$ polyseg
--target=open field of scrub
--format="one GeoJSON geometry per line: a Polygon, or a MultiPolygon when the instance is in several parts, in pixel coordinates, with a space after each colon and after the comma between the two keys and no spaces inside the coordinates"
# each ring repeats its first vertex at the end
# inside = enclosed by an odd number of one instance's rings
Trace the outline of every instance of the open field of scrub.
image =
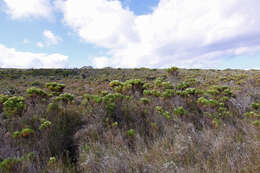
{"type": "Polygon", "coordinates": [[[254,70],[218,70],[180,69],[173,67],[169,69],[109,69],[30,69],[26,70],[10,69],[0,69],[0,173],[37,173],[41,172],[50,173],[71,173],[76,172],[83,173],[174,173],[221,173],[225,172],[236,173],[260,173],[260,71],[254,70]]]}

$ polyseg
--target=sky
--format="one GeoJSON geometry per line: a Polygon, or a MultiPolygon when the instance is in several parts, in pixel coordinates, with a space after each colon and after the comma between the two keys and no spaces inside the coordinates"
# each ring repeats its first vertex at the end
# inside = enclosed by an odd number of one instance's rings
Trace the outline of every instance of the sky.
{"type": "Polygon", "coordinates": [[[0,68],[79,68],[83,66],[92,66],[96,68],[110,67],[133,68],[139,67],[158,68],[167,68],[173,66],[184,68],[212,68],[223,69],[227,68],[244,69],[260,69],[260,21],[259,0],[212,0],[208,1],[192,0],[0,0],[0,68]]]}

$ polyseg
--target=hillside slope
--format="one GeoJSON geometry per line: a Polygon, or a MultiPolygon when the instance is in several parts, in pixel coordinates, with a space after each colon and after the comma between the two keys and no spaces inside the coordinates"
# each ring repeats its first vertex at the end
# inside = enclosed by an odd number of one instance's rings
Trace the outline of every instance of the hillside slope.
{"type": "Polygon", "coordinates": [[[16,69],[0,69],[0,172],[22,172],[26,173],[35,172],[81,172],[100,173],[105,172],[125,173],[190,172],[214,172],[218,173],[227,172],[260,172],[260,70],[217,70],[179,69],[174,67],[169,69],[148,69],[144,68],[136,69],[30,69],[26,70],[16,69]]]}

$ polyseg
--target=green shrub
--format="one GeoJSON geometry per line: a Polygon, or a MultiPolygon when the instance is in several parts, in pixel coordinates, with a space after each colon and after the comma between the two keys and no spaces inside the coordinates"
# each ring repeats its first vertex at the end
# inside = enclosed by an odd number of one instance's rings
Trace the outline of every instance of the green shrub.
{"type": "Polygon", "coordinates": [[[201,97],[197,99],[197,103],[200,105],[205,105],[205,106],[209,105],[209,100],[203,97],[201,97]]]}
{"type": "Polygon", "coordinates": [[[174,96],[175,92],[173,89],[167,89],[164,91],[163,92],[161,95],[162,97],[166,98],[174,96]]]}
{"type": "Polygon", "coordinates": [[[21,165],[21,160],[14,158],[8,158],[4,159],[1,163],[0,161],[0,169],[2,173],[12,173],[20,171],[19,169],[21,165]]]}
{"type": "Polygon", "coordinates": [[[182,82],[176,86],[177,89],[182,90],[186,89],[186,88],[190,87],[190,84],[186,82],[182,82]]]}
{"type": "Polygon", "coordinates": [[[156,87],[160,87],[162,85],[163,79],[160,77],[158,77],[155,81],[154,83],[156,87]]]}
{"type": "Polygon", "coordinates": [[[145,90],[147,89],[143,90],[143,94],[147,96],[152,96],[153,94],[152,90],[145,90]]]}
{"type": "Polygon", "coordinates": [[[150,83],[144,83],[143,85],[143,89],[149,89],[153,87],[154,86],[150,83]]]}
{"type": "Polygon", "coordinates": [[[52,92],[56,95],[63,92],[63,91],[65,87],[65,85],[64,84],[60,84],[56,82],[48,82],[50,83],[46,83],[46,87],[52,92]]]}
{"type": "Polygon", "coordinates": [[[114,80],[110,82],[109,85],[111,87],[122,86],[123,84],[118,80],[114,80]]]}
{"type": "Polygon", "coordinates": [[[252,124],[257,127],[260,127],[260,120],[255,120],[252,124]]]}
{"type": "Polygon", "coordinates": [[[105,90],[104,89],[101,93],[101,94],[103,97],[109,94],[109,92],[105,90]]]}
{"type": "Polygon", "coordinates": [[[8,100],[9,97],[6,95],[4,95],[0,94],[0,105],[4,103],[4,102],[8,100]]]}
{"type": "Polygon", "coordinates": [[[144,104],[149,104],[150,100],[147,98],[140,98],[140,101],[144,104]]]}
{"type": "Polygon", "coordinates": [[[3,110],[3,107],[4,101],[5,103],[8,99],[8,97],[9,96],[0,94],[0,114],[3,110]]]}
{"type": "Polygon", "coordinates": [[[45,119],[41,119],[41,124],[39,128],[39,130],[43,130],[49,128],[50,127],[52,123],[49,121],[45,119]]]}
{"type": "Polygon", "coordinates": [[[152,89],[152,92],[153,96],[160,97],[161,95],[160,91],[154,89],[153,91],[152,89]]]}
{"type": "Polygon", "coordinates": [[[174,109],[174,114],[180,116],[182,116],[186,114],[186,112],[183,107],[179,106],[181,107],[177,107],[179,108],[174,109]]]}
{"type": "Polygon", "coordinates": [[[170,112],[166,111],[163,113],[163,115],[166,119],[170,119],[171,117],[171,116],[170,112]]]}
{"type": "Polygon", "coordinates": [[[221,120],[217,118],[214,118],[212,121],[213,126],[216,128],[218,128],[220,126],[221,122],[221,120]]]}
{"type": "Polygon", "coordinates": [[[258,103],[253,103],[251,106],[251,108],[256,110],[260,108],[260,104],[258,103]]]}
{"type": "Polygon", "coordinates": [[[177,74],[177,73],[179,69],[178,67],[173,67],[175,66],[172,67],[167,69],[167,72],[171,74],[177,74]]]}
{"type": "Polygon", "coordinates": [[[252,111],[248,112],[247,111],[244,115],[248,118],[253,118],[257,117],[258,114],[256,112],[252,111]]]}
{"type": "Polygon", "coordinates": [[[21,130],[21,136],[24,137],[28,137],[33,135],[34,134],[34,130],[33,130],[29,128],[25,128],[21,130]]]}
{"type": "Polygon", "coordinates": [[[118,126],[118,122],[113,122],[112,125],[112,127],[117,127],[118,126]]]}
{"type": "Polygon", "coordinates": [[[17,138],[21,137],[21,132],[19,131],[15,131],[12,135],[13,138],[17,138]]]}
{"type": "Polygon", "coordinates": [[[33,83],[32,81],[32,86],[39,86],[37,87],[42,86],[42,83],[39,81],[34,81],[33,83]]]}
{"type": "MultiPolygon", "coordinates": [[[[101,103],[102,101],[102,97],[101,97],[98,95],[86,94],[82,97],[84,98],[82,102],[83,106],[85,103],[86,105],[88,101],[89,101],[97,103],[101,103]]],[[[108,94],[103,97],[106,97],[108,95],[110,94],[108,94]]]]}
{"type": "Polygon", "coordinates": [[[217,96],[220,92],[216,89],[211,89],[207,90],[207,93],[211,94],[209,95],[217,96]]]}
{"type": "Polygon", "coordinates": [[[62,102],[67,104],[72,102],[74,100],[74,96],[72,94],[68,93],[63,93],[65,94],[62,94],[56,97],[56,101],[62,101],[62,102]]]}
{"type": "Polygon", "coordinates": [[[23,97],[19,96],[15,96],[8,98],[9,99],[5,102],[4,103],[4,113],[5,115],[11,117],[9,116],[17,115],[15,114],[21,115],[22,112],[24,108],[25,104],[24,105],[25,99],[23,97]]]}
{"type": "Polygon", "coordinates": [[[164,90],[165,89],[173,89],[173,85],[168,81],[166,82],[162,82],[161,84],[164,90]]]}
{"type": "Polygon", "coordinates": [[[59,109],[59,105],[56,103],[49,103],[47,107],[47,113],[53,111],[58,111],[59,109]]]}
{"type": "Polygon", "coordinates": [[[40,88],[32,87],[30,88],[29,88],[26,90],[27,96],[32,97],[46,97],[47,95],[47,93],[41,89],[40,88]]]}
{"type": "MultiPolygon", "coordinates": [[[[123,90],[123,87],[121,86],[115,86],[114,88],[114,92],[122,92],[123,90]]],[[[124,88],[125,91],[127,89],[125,88],[124,88]]]]}
{"type": "Polygon", "coordinates": [[[50,166],[56,163],[57,161],[55,157],[50,157],[48,162],[48,166],[50,166]]]}
{"type": "Polygon", "coordinates": [[[161,115],[163,112],[163,108],[160,106],[156,106],[155,108],[157,112],[159,112],[161,115]]]}
{"type": "Polygon", "coordinates": [[[134,137],[136,134],[134,129],[130,129],[127,131],[127,135],[130,137],[134,137]]]}

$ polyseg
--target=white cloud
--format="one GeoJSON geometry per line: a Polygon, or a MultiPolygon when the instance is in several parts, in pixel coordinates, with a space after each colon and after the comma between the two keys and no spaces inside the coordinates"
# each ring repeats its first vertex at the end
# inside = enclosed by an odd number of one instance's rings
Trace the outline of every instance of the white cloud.
{"type": "Polygon", "coordinates": [[[49,45],[56,45],[63,40],[58,36],[54,35],[52,31],[48,30],[46,30],[43,32],[44,38],[45,36],[46,44],[49,45]]]}
{"type": "Polygon", "coordinates": [[[20,52],[12,48],[8,48],[1,44],[0,45],[0,68],[62,68],[66,67],[68,59],[68,57],[57,53],[53,54],[36,53],[26,52],[20,52]]]}
{"type": "Polygon", "coordinates": [[[93,64],[95,64],[95,67],[98,68],[108,67],[110,65],[109,60],[107,57],[95,57],[93,60],[93,64]]]}
{"type": "Polygon", "coordinates": [[[45,47],[43,46],[45,45],[41,42],[37,42],[36,45],[41,48],[45,47]]]}
{"type": "Polygon", "coordinates": [[[131,11],[124,9],[119,1],[115,0],[110,1],[104,0],[72,0],[64,1],[58,0],[60,1],[56,1],[56,5],[64,12],[64,23],[72,27],[84,40],[106,48],[114,48],[127,46],[128,42],[138,40],[134,26],[134,20],[135,16],[131,11]]]}
{"type": "Polygon", "coordinates": [[[107,56],[110,58],[98,57],[93,60],[93,64],[99,67],[105,65],[127,67],[145,66],[152,67],[165,67],[173,65],[177,65],[183,67],[214,67],[222,57],[229,57],[241,55],[250,55],[260,51],[260,29],[260,12],[258,9],[260,6],[260,0],[219,0],[201,1],[179,0],[160,0],[158,5],[151,14],[137,16],[129,10],[123,8],[119,0],[57,0],[56,5],[60,8],[64,15],[64,23],[71,27],[81,38],[90,43],[109,49],[107,56]]]}
{"type": "Polygon", "coordinates": [[[23,42],[25,44],[27,44],[31,42],[27,39],[24,39],[23,42]]]}
{"type": "Polygon", "coordinates": [[[51,18],[52,16],[52,9],[51,5],[50,0],[2,0],[5,2],[7,9],[6,8],[6,13],[10,15],[14,19],[18,19],[32,17],[38,17],[51,18]]]}

